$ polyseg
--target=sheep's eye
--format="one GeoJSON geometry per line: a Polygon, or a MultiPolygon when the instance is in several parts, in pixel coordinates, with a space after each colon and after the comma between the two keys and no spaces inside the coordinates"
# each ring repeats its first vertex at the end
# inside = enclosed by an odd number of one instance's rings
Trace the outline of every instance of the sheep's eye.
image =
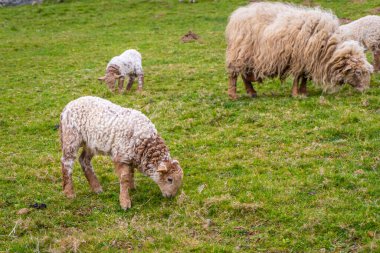
{"type": "Polygon", "coordinates": [[[173,179],[171,178],[169,178],[167,179],[168,183],[172,184],[173,183],[173,179]]]}

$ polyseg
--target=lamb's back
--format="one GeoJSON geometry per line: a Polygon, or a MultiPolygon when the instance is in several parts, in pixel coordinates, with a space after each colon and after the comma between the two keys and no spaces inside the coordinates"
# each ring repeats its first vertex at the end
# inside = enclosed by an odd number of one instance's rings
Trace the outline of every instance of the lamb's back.
{"type": "Polygon", "coordinates": [[[380,43],[380,16],[369,15],[356,20],[351,22],[347,24],[340,26],[340,32],[346,40],[355,40],[360,42],[363,46],[372,50],[376,49],[380,43]]]}
{"type": "Polygon", "coordinates": [[[126,148],[125,146],[133,146],[139,143],[143,140],[158,133],[153,124],[145,115],[138,111],[132,109],[124,108],[102,98],[87,96],[89,97],[82,97],[69,103],[64,110],[61,119],[62,123],[75,128],[79,131],[85,145],[89,148],[95,151],[109,154],[114,150],[118,150],[126,148]]]}

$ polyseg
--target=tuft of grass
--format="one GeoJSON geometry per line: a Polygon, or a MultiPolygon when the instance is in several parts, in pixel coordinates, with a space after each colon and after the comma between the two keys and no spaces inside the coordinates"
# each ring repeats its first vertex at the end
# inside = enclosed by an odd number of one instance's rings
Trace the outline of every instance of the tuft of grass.
{"type": "MultiPolygon", "coordinates": [[[[370,90],[362,95],[347,87],[338,93],[330,95],[311,85],[309,98],[295,99],[290,97],[291,79],[281,86],[279,80],[269,80],[257,88],[260,97],[251,99],[244,95],[241,80],[237,86],[242,98],[231,102],[226,95],[227,81],[224,65],[225,42],[224,31],[229,13],[247,1],[201,0],[194,5],[173,0],[94,1],[49,1],[37,6],[24,6],[0,9],[1,70],[0,91],[0,251],[9,252],[110,252],[131,250],[145,252],[353,252],[379,252],[380,194],[379,174],[380,160],[380,74],[373,75],[370,90]],[[152,181],[137,173],[137,190],[131,192],[133,209],[123,212],[118,205],[118,183],[109,157],[96,157],[94,166],[105,192],[99,195],[92,194],[78,164],[74,168],[74,180],[77,197],[70,201],[61,193],[60,152],[58,132],[55,127],[64,106],[70,101],[84,95],[103,97],[123,106],[140,110],[152,120],[170,148],[172,156],[178,159],[185,172],[183,188],[175,199],[164,199],[152,181]],[[146,79],[145,91],[141,94],[113,95],[95,79],[103,74],[108,60],[129,48],[135,48],[142,53],[146,79]],[[46,203],[48,208],[18,215],[17,211],[36,202],[46,203]],[[180,38],[191,29],[202,38],[190,43],[180,43],[180,38]]],[[[308,3],[332,10],[341,18],[355,19],[371,13],[380,5],[380,1],[321,0],[308,3]]]]}

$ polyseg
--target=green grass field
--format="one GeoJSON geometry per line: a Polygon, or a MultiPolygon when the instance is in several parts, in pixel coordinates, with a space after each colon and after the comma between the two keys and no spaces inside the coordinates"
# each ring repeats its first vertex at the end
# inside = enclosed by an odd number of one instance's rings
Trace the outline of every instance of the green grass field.
{"type": "MultiPolygon", "coordinates": [[[[176,0],[82,0],[59,3],[48,1],[41,5],[0,8],[0,252],[124,252],[128,250],[144,252],[380,252],[380,73],[373,76],[370,89],[363,95],[348,87],[335,94],[325,94],[317,87],[309,83],[309,98],[290,98],[291,79],[282,86],[278,80],[269,80],[257,87],[259,98],[251,99],[244,94],[241,79],[238,84],[239,99],[231,102],[227,95],[227,77],[224,65],[225,44],[224,31],[229,14],[247,0],[199,0],[197,4],[180,3],[176,0]],[[94,166],[104,190],[100,196],[92,193],[77,162],[74,171],[74,182],[77,195],[73,201],[65,198],[61,190],[60,148],[58,132],[55,128],[63,107],[70,101],[84,95],[103,97],[123,106],[140,110],[152,120],[170,148],[172,156],[178,159],[185,172],[183,187],[175,199],[163,199],[157,184],[137,173],[137,189],[131,193],[133,209],[122,211],[118,202],[119,184],[109,157],[95,157],[94,166]],[[108,60],[129,48],[136,48],[142,53],[146,85],[143,94],[112,95],[96,78],[103,75],[108,60]],[[201,40],[183,44],[179,38],[190,30],[200,35],[201,40]],[[16,212],[36,202],[48,204],[45,210],[30,209],[28,214],[20,215],[16,212]]],[[[333,10],[341,18],[355,19],[375,12],[380,5],[380,0],[355,1],[345,0],[331,1],[325,0],[314,3],[333,10]]]]}

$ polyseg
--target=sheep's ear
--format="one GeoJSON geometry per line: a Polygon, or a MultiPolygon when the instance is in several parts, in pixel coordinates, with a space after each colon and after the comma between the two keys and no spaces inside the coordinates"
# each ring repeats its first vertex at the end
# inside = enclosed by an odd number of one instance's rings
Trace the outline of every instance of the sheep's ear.
{"type": "Polygon", "coordinates": [[[350,71],[352,68],[352,67],[353,66],[349,65],[345,67],[343,71],[344,72],[350,71]]]}
{"type": "Polygon", "coordinates": [[[98,80],[100,81],[104,81],[106,77],[107,76],[102,76],[104,77],[99,77],[98,80]]]}
{"type": "Polygon", "coordinates": [[[167,168],[165,164],[163,163],[161,163],[158,168],[157,171],[158,172],[164,173],[167,172],[168,169],[167,168]]]}

